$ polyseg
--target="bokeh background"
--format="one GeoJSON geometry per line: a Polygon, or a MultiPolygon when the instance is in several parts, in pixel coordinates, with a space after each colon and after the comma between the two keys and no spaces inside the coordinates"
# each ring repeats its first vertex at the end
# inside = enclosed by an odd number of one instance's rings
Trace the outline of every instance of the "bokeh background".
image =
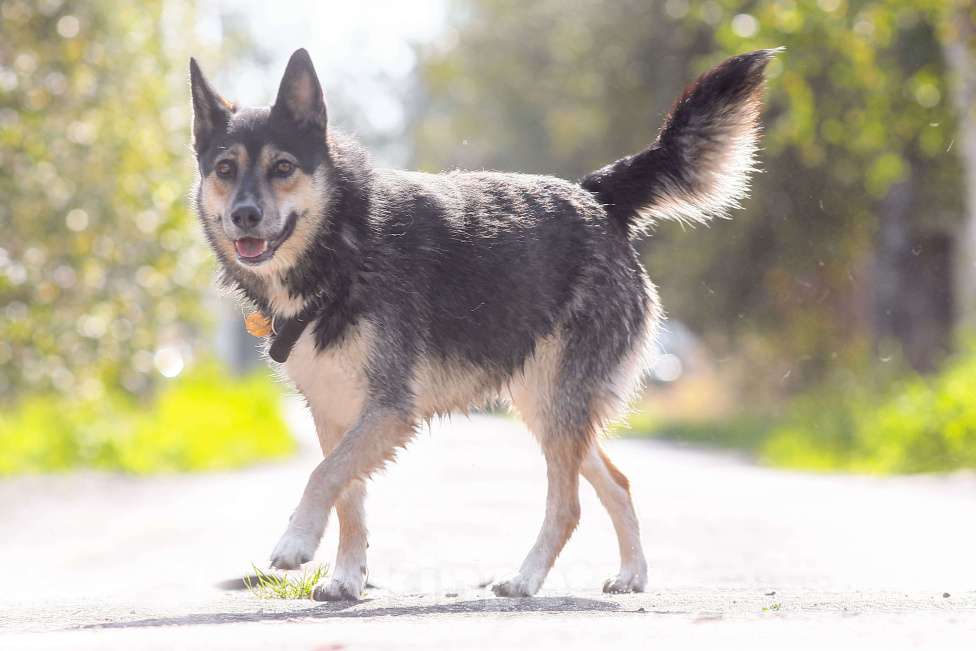
{"type": "Polygon", "coordinates": [[[282,392],[254,355],[255,342],[242,332],[240,309],[213,289],[214,265],[189,208],[187,192],[195,171],[189,141],[188,56],[195,55],[221,92],[244,103],[270,103],[288,55],[299,46],[309,48],[325,86],[332,126],[353,132],[370,147],[376,164],[435,171],[457,167],[551,173],[573,179],[650,143],[671,103],[689,81],[725,56],[766,46],[787,48],[770,66],[761,168],[750,197],[732,219],[692,230],[665,223],[640,248],[670,316],[647,392],[621,435],[665,437],[745,450],[767,464],[819,470],[914,472],[976,467],[976,10],[969,0],[637,0],[591,1],[433,0],[421,2],[253,2],[0,0],[0,474],[55,471],[83,467],[144,473],[230,467],[288,454],[294,446],[280,413],[282,392]]]}

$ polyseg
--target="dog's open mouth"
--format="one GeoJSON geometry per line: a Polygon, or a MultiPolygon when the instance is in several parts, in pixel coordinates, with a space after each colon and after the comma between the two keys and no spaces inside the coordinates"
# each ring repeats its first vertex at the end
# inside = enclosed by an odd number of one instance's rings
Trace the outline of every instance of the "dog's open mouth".
{"type": "Polygon", "coordinates": [[[271,240],[248,237],[238,239],[234,241],[237,256],[240,261],[251,265],[260,263],[272,258],[276,251],[293,233],[297,219],[297,213],[291,213],[288,218],[283,229],[278,236],[271,240]]]}

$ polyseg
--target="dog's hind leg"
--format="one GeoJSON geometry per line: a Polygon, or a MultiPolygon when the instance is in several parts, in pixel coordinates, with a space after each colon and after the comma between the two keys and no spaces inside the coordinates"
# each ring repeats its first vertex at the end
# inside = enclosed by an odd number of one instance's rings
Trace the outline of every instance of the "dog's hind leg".
{"type": "MultiPolygon", "coordinates": [[[[301,500],[290,521],[287,529],[271,555],[272,566],[279,569],[293,569],[312,559],[321,540],[330,510],[347,491],[354,488],[353,483],[364,480],[392,459],[397,449],[407,444],[414,434],[413,425],[401,415],[385,410],[373,410],[367,409],[353,428],[344,435],[332,451],[312,472],[301,500]]],[[[340,508],[340,520],[347,514],[354,520],[361,514],[361,506],[357,506],[359,498],[355,490],[340,508]]],[[[363,536],[350,531],[350,546],[354,540],[363,540],[363,536]]]]}
{"type": "Polygon", "coordinates": [[[594,275],[573,300],[578,312],[570,313],[556,333],[539,341],[532,356],[511,388],[512,404],[542,445],[549,467],[549,498],[543,531],[517,577],[495,587],[496,595],[531,594],[536,591],[579,519],[578,476],[566,477],[568,471],[581,473],[595,488],[617,531],[621,556],[621,573],[603,586],[606,591],[639,591],[645,587],[647,570],[640,543],[638,525],[625,477],[612,465],[595,440],[598,434],[615,418],[640,382],[647,346],[652,337],[657,316],[654,290],[643,275],[631,249],[624,247],[623,256],[607,255],[604,259],[607,268],[594,275]]]}
{"type": "Polygon", "coordinates": [[[540,343],[534,358],[525,367],[522,378],[512,387],[512,404],[541,445],[547,464],[548,490],[544,522],[534,545],[515,576],[492,586],[495,595],[512,597],[533,595],[539,590],[556,559],[579,522],[580,515],[579,494],[579,476],[582,462],[591,443],[592,433],[589,423],[573,406],[573,389],[561,378],[560,361],[563,353],[562,342],[556,337],[540,343]]]}
{"type": "Polygon", "coordinates": [[[512,597],[533,596],[540,588],[559,554],[578,524],[580,517],[580,509],[578,492],[580,465],[589,442],[585,436],[572,432],[548,431],[540,439],[547,464],[548,488],[545,516],[537,540],[515,576],[491,586],[497,596],[512,597]]]}
{"type": "Polygon", "coordinates": [[[641,543],[638,521],[629,490],[629,481],[614,465],[599,444],[595,441],[582,461],[581,474],[592,485],[610,517],[618,538],[621,565],[619,573],[606,581],[603,587],[604,592],[612,593],[631,592],[642,592],[646,586],[647,578],[647,566],[641,543]]]}

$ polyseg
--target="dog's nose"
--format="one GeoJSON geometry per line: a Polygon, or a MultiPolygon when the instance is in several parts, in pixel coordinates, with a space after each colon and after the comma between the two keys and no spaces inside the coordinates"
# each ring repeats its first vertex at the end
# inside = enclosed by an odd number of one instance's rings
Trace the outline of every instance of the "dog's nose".
{"type": "Polygon", "coordinates": [[[242,229],[254,228],[262,219],[262,213],[260,209],[256,204],[248,202],[240,204],[234,207],[231,213],[231,219],[234,225],[242,229]]]}

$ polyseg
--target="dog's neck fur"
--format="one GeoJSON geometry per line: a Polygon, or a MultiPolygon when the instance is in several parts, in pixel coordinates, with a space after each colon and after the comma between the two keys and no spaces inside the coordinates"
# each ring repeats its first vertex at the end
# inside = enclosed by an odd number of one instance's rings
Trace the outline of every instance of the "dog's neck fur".
{"type": "Polygon", "coordinates": [[[238,292],[246,300],[266,314],[288,318],[298,314],[311,304],[317,304],[332,322],[323,328],[320,322],[316,327],[316,335],[322,329],[334,331],[328,339],[338,336],[359,311],[354,304],[355,290],[369,236],[368,222],[371,179],[371,169],[365,151],[352,139],[330,130],[327,139],[328,153],[325,164],[328,179],[318,231],[312,238],[296,263],[289,268],[262,275],[243,268],[232,261],[223,261],[221,279],[222,284],[238,292]]]}

